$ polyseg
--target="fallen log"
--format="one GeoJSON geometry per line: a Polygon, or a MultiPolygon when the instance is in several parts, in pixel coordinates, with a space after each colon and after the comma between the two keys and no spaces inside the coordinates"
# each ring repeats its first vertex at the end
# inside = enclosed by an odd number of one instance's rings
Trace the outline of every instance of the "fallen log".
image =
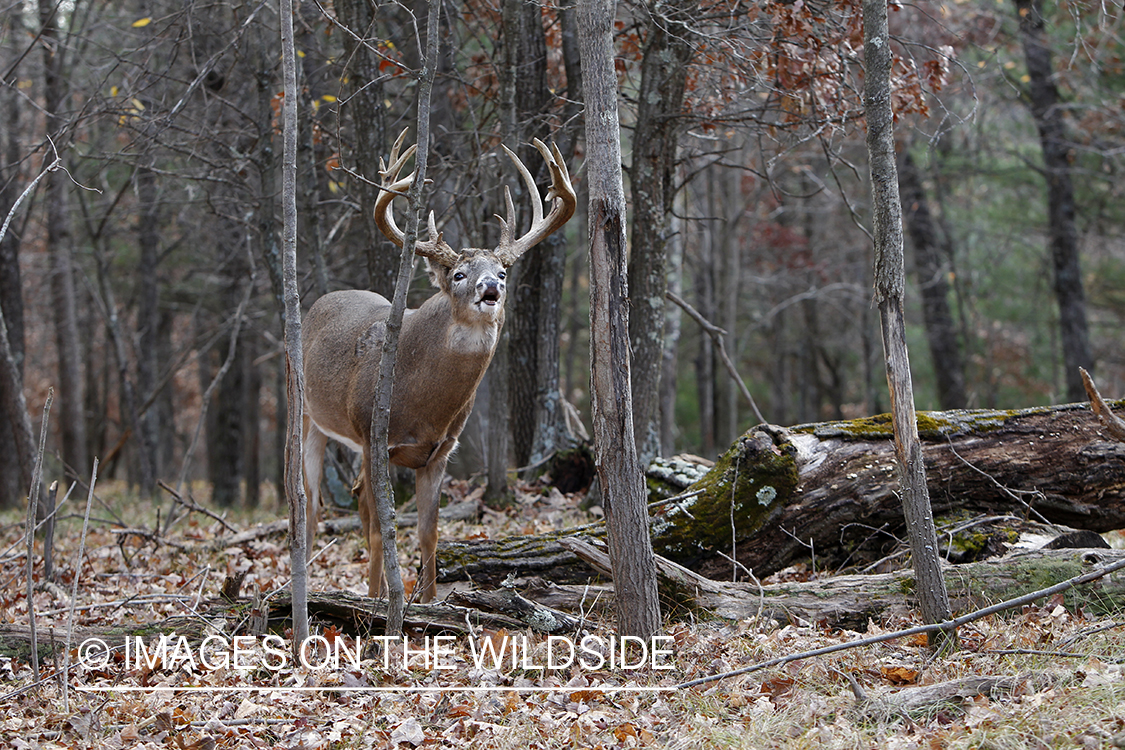
{"type": "MultiPolygon", "coordinates": [[[[72,646],[91,638],[98,638],[112,648],[121,646],[126,638],[139,637],[158,639],[163,634],[187,637],[189,642],[200,642],[208,636],[260,635],[269,631],[280,633],[291,624],[291,599],[288,591],[282,591],[263,602],[245,598],[233,602],[217,599],[205,602],[197,614],[170,617],[155,622],[99,627],[75,627],[71,639],[72,646]]],[[[513,592],[505,594],[483,592],[477,595],[467,594],[462,597],[466,607],[444,602],[407,605],[404,618],[404,630],[411,636],[439,633],[468,634],[475,629],[519,631],[526,629],[542,633],[571,632],[580,624],[578,619],[538,603],[526,601],[513,592]]],[[[334,625],[350,635],[365,636],[384,634],[387,602],[340,591],[308,592],[309,618],[320,625],[334,625]]],[[[30,627],[20,624],[0,624],[0,657],[15,657],[29,661],[31,639],[30,627]]],[[[47,659],[66,642],[66,628],[39,626],[38,646],[41,659],[47,659]]]]}
{"type": "MultiPolygon", "coordinates": [[[[711,468],[682,462],[670,469],[666,463],[650,468],[650,499],[663,501],[653,509],[652,540],[656,552],[706,576],[730,580],[767,576],[810,556],[827,568],[872,561],[885,555],[902,536],[903,522],[889,414],[864,419],[803,425],[786,429],[762,424],[745,433],[711,468]]],[[[1125,443],[1115,440],[1086,404],[1072,404],[1019,410],[965,410],[918,413],[931,501],[936,517],[1012,516],[1097,532],[1125,528],[1125,443]]],[[[439,580],[464,579],[496,584],[509,575],[549,575],[549,571],[568,571],[573,579],[576,561],[562,552],[555,535],[472,542],[442,543],[438,552],[439,580]]],[[[1121,411],[1125,400],[1109,404],[1121,411]]]]}
{"type": "MultiPolygon", "coordinates": [[[[663,604],[672,616],[677,608],[697,610],[726,619],[770,618],[782,622],[818,623],[826,627],[865,631],[869,622],[908,615],[916,611],[913,571],[906,569],[884,574],[858,575],[832,575],[809,581],[756,585],[751,583],[714,581],[664,558],[657,557],[657,568],[663,604]]],[[[998,558],[955,566],[942,566],[952,608],[957,615],[1037,592],[1095,569],[1125,560],[1125,551],[1106,549],[1088,550],[1064,549],[1021,552],[998,558]]],[[[1063,606],[1098,615],[1115,615],[1125,609],[1125,573],[1118,572],[1064,592],[1063,606]]],[[[609,558],[598,545],[572,537],[562,543],[598,570],[608,574],[609,558]]],[[[555,606],[564,606],[556,596],[555,606]]]]}

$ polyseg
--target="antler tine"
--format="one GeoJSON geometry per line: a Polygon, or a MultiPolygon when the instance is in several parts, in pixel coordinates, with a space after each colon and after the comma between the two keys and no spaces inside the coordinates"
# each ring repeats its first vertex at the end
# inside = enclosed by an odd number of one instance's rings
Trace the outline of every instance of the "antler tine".
{"type": "Polygon", "coordinates": [[[429,240],[425,242],[415,242],[415,254],[432,260],[449,269],[460,260],[461,255],[453,250],[451,246],[444,242],[442,233],[437,230],[434,212],[430,210],[428,217],[429,240]]]}
{"type": "Polygon", "coordinates": [[[510,266],[524,253],[565,224],[574,213],[577,201],[564,160],[557,146],[553,144],[551,150],[537,138],[532,142],[544,158],[551,173],[552,181],[546,197],[553,204],[545,219],[543,215],[543,202],[539,197],[539,191],[530,172],[516,155],[504,145],[504,150],[512,160],[532,195],[533,220],[530,230],[518,239],[513,239],[514,211],[509,192],[505,187],[508,216],[507,222],[501,220],[501,244],[498,250],[501,260],[506,266],[510,266]]]}
{"type": "MultiPolygon", "coordinates": [[[[391,208],[395,196],[404,194],[412,185],[415,175],[414,171],[400,180],[398,176],[406,163],[417,152],[417,144],[412,145],[400,155],[399,153],[408,131],[404,130],[398,137],[392,148],[389,158],[391,163],[388,168],[380,158],[381,189],[374,208],[374,213],[376,224],[386,237],[401,249],[405,242],[405,233],[396,225],[391,208]]],[[[437,230],[433,211],[428,216],[429,241],[415,243],[415,254],[429,258],[447,267],[451,266],[459,259],[459,255],[442,239],[442,235],[437,230]]]]}
{"type": "Polygon", "coordinates": [[[404,233],[397,227],[391,209],[394,198],[408,190],[413,182],[414,172],[399,180],[398,176],[405,164],[416,152],[417,144],[411,145],[405,153],[399,154],[407,133],[405,128],[395,141],[389,156],[390,165],[388,168],[380,156],[380,168],[381,190],[377,198],[373,211],[376,224],[382,233],[396,245],[401,248],[404,242],[404,233]]]}

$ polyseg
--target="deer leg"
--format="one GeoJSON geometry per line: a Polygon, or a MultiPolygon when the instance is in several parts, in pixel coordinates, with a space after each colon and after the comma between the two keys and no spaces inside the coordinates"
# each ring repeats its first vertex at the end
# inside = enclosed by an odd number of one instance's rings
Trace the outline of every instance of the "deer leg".
{"type": "Polygon", "coordinates": [[[422,575],[418,585],[421,593],[420,601],[424,603],[434,600],[436,593],[436,564],[437,526],[440,489],[449,455],[456,446],[456,439],[449,438],[435,449],[426,465],[416,470],[416,502],[418,513],[418,533],[422,564],[422,575]]]}
{"type": "Polygon", "coordinates": [[[363,454],[363,466],[361,472],[361,485],[358,500],[359,513],[364,536],[367,541],[369,553],[369,583],[368,596],[376,599],[385,593],[383,566],[382,534],[372,486],[368,476],[370,448],[365,444],[363,454]]]}
{"type": "Polygon", "coordinates": [[[327,438],[311,421],[310,417],[305,413],[303,420],[302,458],[304,471],[304,487],[307,499],[306,518],[306,560],[310,559],[317,529],[317,519],[319,496],[327,438]]]}

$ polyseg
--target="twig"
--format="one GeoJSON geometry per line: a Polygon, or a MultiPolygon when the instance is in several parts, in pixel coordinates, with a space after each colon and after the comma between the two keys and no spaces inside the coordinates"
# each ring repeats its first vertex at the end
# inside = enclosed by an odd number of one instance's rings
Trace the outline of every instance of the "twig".
{"type": "Polygon", "coordinates": [[[1053,525],[1028,502],[1019,495],[1028,494],[1044,499],[1043,493],[1037,490],[1026,491],[1020,490],[1012,490],[999,482],[996,478],[974,465],[959,454],[953,446],[952,441],[948,435],[946,437],[949,448],[955,457],[972,470],[989,479],[997,488],[1027,509],[1029,515],[1034,514],[1040,522],[1049,525],[1053,525]]]}
{"type": "Polygon", "coordinates": [[[961,626],[988,616],[1029,604],[1040,598],[1051,596],[1095,580],[1125,568],[1125,558],[1109,565],[1104,566],[1043,589],[990,606],[944,622],[924,625],[812,650],[780,657],[739,669],[707,676],[675,685],[672,689],[678,690],[693,687],[782,665],[792,662],[821,656],[849,649],[872,645],[911,636],[939,632],[949,632],[961,626]]]}
{"type": "Polygon", "coordinates": [[[751,394],[726,351],[723,337],[727,332],[711,323],[705,318],[688,303],[676,294],[670,290],[665,293],[667,299],[683,309],[716,343],[720,357],[731,376],[738,386],[742,394],[747,400],[760,423],[767,423],[751,394]]]}
{"type": "Polygon", "coordinates": [[[179,492],[174,489],[162,480],[158,480],[158,486],[168,492],[176,502],[182,505],[189,510],[201,513],[211,518],[221,524],[226,531],[230,533],[235,533],[238,531],[224,520],[225,519],[206,508],[199,505],[192,499],[184,499],[179,492]]]}
{"type": "MultiPolygon", "coordinates": [[[[88,532],[90,514],[99,463],[98,459],[94,457],[91,479],[89,487],[79,548],[73,574],[72,589],[64,652],[64,675],[69,674],[69,656],[74,626],[78,584],[82,568],[85,544],[88,532]]],[[[68,679],[63,679],[64,712],[69,713],[68,679]]]]}
{"type": "Polygon", "coordinates": [[[40,676],[33,591],[34,533],[36,527],[35,520],[42,481],[42,467],[50,408],[53,401],[53,387],[50,387],[45,401],[35,471],[29,501],[26,534],[26,543],[27,555],[26,564],[28,612],[31,643],[31,659],[34,677],[38,681],[40,676]]]}
{"type": "Polygon", "coordinates": [[[34,190],[36,186],[44,177],[60,168],[62,160],[55,149],[53,141],[52,142],[48,136],[48,140],[51,144],[52,150],[55,151],[55,159],[30,183],[16,200],[9,211],[2,226],[0,226],[0,242],[5,236],[21,202],[34,190]]]}
{"type": "Polygon", "coordinates": [[[677,501],[693,498],[703,494],[708,490],[702,489],[697,489],[689,491],[667,498],[657,501],[649,503],[647,507],[651,510],[677,501]]]}
{"type": "MultiPolygon", "coordinates": [[[[125,599],[97,602],[73,608],[75,612],[88,612],[100,609],[118,609],[126,606],[146,604],[175,604],[195,599],[195,596],[184,594],[160,594],[158,595],[135,595],[125,599]]],[[[63,608],[40,613],[42,617],[46,617],[68,613],[71,608],[63,608]]]]}
{"type": "MultiPolygon", "coordinates": [[[[206,389],[201,399],[200,415],[193,436],[185,453],[177,486],[178,491],[182,491],[190,465],[206,416],[209,404],[215,390],[233,364],[237,348],[237,344],[245,310],[254,288],[254,280],[253,273],[232,320],[232,328],[230,341],[227,354],[222,365],[206,389]]],[[[164,529],[167,533],[175,519],[171,515],[164,529]]]]}

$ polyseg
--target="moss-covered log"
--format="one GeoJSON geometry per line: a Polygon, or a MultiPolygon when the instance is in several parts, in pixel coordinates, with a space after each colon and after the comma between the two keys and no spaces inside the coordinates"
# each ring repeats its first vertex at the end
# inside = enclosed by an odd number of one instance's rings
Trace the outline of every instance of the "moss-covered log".
{"type": "MultiPolygon", "coordinates": [[[[826,567],[879,558],[901,538],[903,525],[889,414],[858,420],[802,425],[787,429],[761,425],[744,434],[712,467],[689,461],[656,464],[650,471],[649,487],[654,506],[652,535],[655,551],[707,576],[726,580],[773,574],[800,559],[814,558],[826,567]],[[673,494],[684,494],[683,500],[667,500],[673,494]]],[[[940,518],[1010,515],[1099,532],[1125,528],[1125,445],[1112,438],[1087,405],[1077,404],[1009,411],[971,410],[918,413],[933,511],[940,518]]],[[[564,567],[573,580],[574,562],[551,537],[488,541],[486,547],[464,542],[439,548],[439,574],[452,581],[469,571],[475,581],[498,582],[510,574],[547,576],[564,567]]],[[[1111,407],[1121,411],[1125,402],[1117,401],[1111,407]]]]}
{"type": "MultiPolygon", "coordinates": [[[[895,543],[903,527],[889,415],[860,420],[802,425],[783,432],[769,427],[752,429],[691,489],[706,488],[704,495],[665,508],[653,532],[706,516],[716,524],[709,528],[691,521],[694,538],[653,533],[658,552],[711,577],[730,578],[734,567],[730,558],[759,575],[767,575],[811,554],[830,566],[855,558],[863,549],[876,556],[895,543]],[[797,482],[774,481],[789,476],[778,465],[792,466],[797,482]]],[[[922,437],[931,502],[936,516],[1014,515],[1096,532],[1125,528],[1125,444],[1112,440],[1088,406],[1078,404],[1010,411],[985,410],[918,413],[919,432],[922,437]]]]}
{"type": "MultiPolygon", "coordinates": [[[[884,574],[827,576],[810,581],[785,582],[759,586],[751,583],[714,581],[659,556],[657,563],[662,595],[669,613],[675,615],[677,607],[736,621],[761,615],[784,622],[799,620],[822,623],[829,627],[864,631],[869,621],[884,621],[890,617],[907,615],[917,610],[913,571],[906,569],[884,574]]],[[[942,568],[954,615],[961,615],[1043,590],[1097,569],[1107,567],[1125,559],[1125,551],[1106,549],[1059,549],[1021,552],[994,559],[957,566],[947,565],[942,568]]],[[[1118,571],[1063,592],[1062,601],[1066,607],[1108,617],[1125,610],[1125,573],[1118,571]]],[[[608,571],[608,558],[598,546],[573,538],[562,542],[597,569],[608,571]]],[[[554,606],[567,607],[556,592],[554,606]]]]}

